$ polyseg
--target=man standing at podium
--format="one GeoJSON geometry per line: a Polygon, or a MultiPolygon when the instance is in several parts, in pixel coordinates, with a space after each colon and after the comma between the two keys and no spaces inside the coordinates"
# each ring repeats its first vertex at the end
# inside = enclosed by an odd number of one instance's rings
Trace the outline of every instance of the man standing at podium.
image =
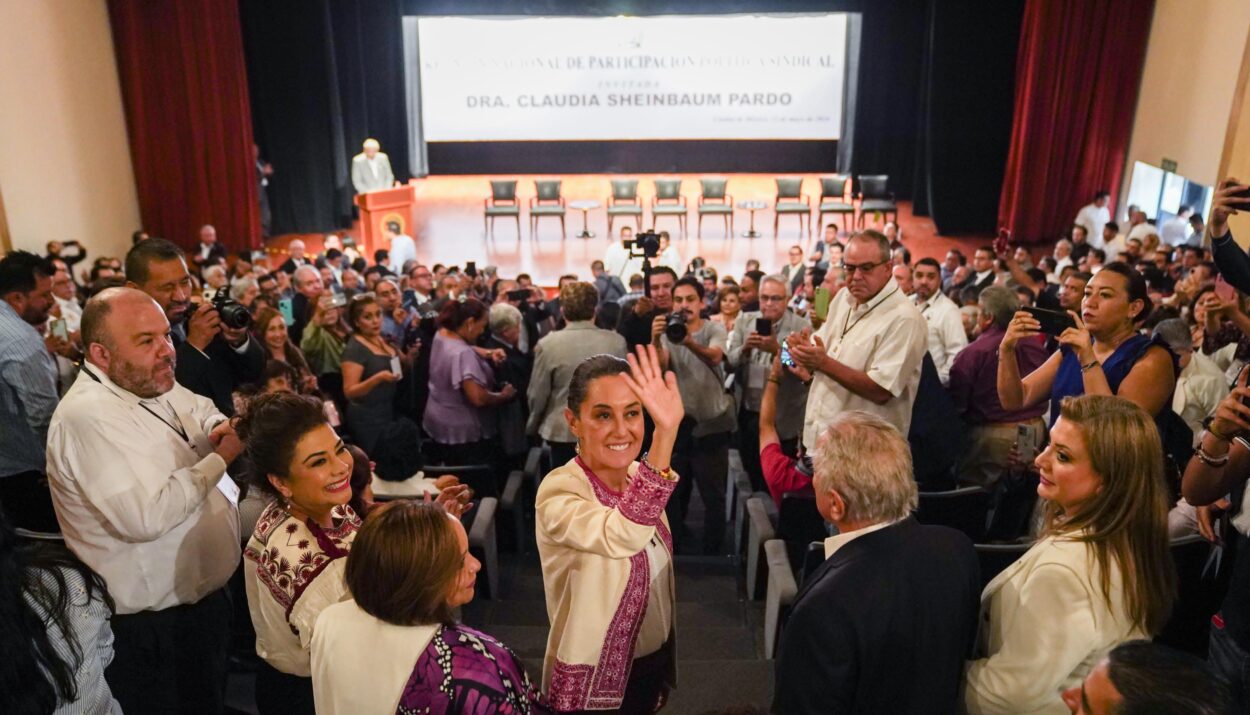
{"type": "Polygon", "coordinates": [[[380,145],[377,140],[370,138],[363,142],[363,152],[355,156],[352,161],[351,178],[356,192],[360,194],[392,187],[395,182],[389,158],[385,153],[380,152],[380,145]]]}

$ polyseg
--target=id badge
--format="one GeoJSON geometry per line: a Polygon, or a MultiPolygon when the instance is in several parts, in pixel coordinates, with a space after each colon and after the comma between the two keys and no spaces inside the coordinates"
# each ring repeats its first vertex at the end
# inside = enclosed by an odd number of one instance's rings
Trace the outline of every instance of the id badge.
{"type": "Polygon", "coordinates": [[[402,368],[400,359],[398,355],[390,357],[390,371],[396,375],[402,376],[402,368]]]}

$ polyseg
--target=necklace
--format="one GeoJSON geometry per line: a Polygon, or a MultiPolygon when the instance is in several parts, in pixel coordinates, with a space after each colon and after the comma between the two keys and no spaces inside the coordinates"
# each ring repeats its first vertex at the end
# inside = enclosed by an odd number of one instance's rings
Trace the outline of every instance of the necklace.
{"type": "Polygon", "coordinates": [[[847,313],[843,329],[839,337],[839,341],[843,338],[879,306],[901,289],[897,286],[892,291],[872,306],[852,323],[850,323],[850,318],[853,312],[853,309],[847,313]]]}

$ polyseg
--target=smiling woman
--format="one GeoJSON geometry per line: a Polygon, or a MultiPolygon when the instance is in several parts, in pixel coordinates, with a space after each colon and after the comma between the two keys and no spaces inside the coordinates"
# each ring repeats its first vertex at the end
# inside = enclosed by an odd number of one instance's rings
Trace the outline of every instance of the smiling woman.
{"type": "Polygon", "coordinates": [[[244,576],[250,613],[257,634],[256,652],[266,662],[257,675],[256,696],[259,713],[314,713],[309,646],[315,621],[324,607],[345,599],[347,591],[343,576],[344,562],[361,522],[350,506],[353,459],[340,438],[327,423],[319,400],[283,392],[259,396],[250,404],[236,426],[250,462],[250,484],[273,498],[259,519],[244,551],[245,563],[244,576]]]}
{"type": "Polygon", "coordinates": [[[611,709],[624,713],[654,713],[665,700],[676,671],[672,653],[675,602],[672,539],[663,510],[679,479],[670,467],[673,444],[685,410],[674,374],[663,372],[654,347],[640,347],[628,362],[607,354],[585,359],[572,374],[565,417],[578,443],[578,457],[545,476],[536,498],[537,543],[541,558],[547,607],[551,625],[543,671],[544,690],[556,712],[611,709]],[[639,461],[644,436],[643,411],[656,423],[649,453],[639,461]]]}

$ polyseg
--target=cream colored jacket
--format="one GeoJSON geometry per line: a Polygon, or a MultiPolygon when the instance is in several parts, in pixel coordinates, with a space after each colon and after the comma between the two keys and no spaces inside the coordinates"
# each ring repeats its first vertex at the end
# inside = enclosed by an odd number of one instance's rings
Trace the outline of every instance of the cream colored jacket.
{"type": "Polygon", "coordinates": [[[1103,596],[1095,554],[1083,543],[1049,536],[1039,541],[1021,558],[989,583],[983,593],[977,645],[979,659],[969,662],[964,693],[966,711],[972,715],[1005,714],[1061,714],[1069,712],[1059,697],[1063,690],[1078,685],[1109,650],[1123,642],[1149,636],[1128,622],[1120,569],[1113,561],[1110,583],[1111,607],[1103,596]]]}
{"type": "MultiPolygon", "coordinates": [[[[639,633],[648,610],[648,600],[658,596],[666,599],[670,615],[674,610],[672,541],[663,509],[676,484],[635,461],[625,491],[614,492],[573,460],[545,476],[536,496],[536,537],[542,565],[547,609],[551,627],[543,665],[543,690],[555,710],[619,709],[629,677],[639,633]],[[648,553],[668,553],[658,582],[668,584],[667,593],[650,594],[652,577],[648,553]]],[[[669,683],[675,685],[675,669],[670,668],[669,683]]]]}

